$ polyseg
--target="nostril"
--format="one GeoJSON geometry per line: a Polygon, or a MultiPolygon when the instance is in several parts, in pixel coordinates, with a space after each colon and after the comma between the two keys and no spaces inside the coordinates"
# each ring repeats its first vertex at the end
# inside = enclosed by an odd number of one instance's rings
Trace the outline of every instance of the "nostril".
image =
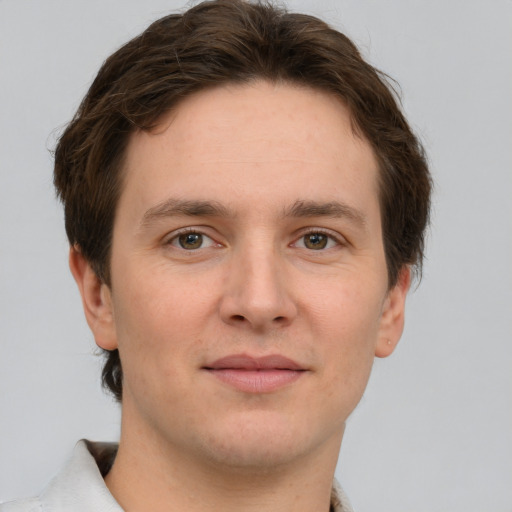
{"type": "Polygon", "coordinates": [[[285,317],[283,316],[279,316],[274,318],[274,322],[283,323],[281,322],[285,321],[285,317]]]}
{"type": "Polygon", "coordinates": [[[245,319],[245,317],[241,315],[233,315],[233,320],[240,322],[240,321],[244,321],[245,319]]]}

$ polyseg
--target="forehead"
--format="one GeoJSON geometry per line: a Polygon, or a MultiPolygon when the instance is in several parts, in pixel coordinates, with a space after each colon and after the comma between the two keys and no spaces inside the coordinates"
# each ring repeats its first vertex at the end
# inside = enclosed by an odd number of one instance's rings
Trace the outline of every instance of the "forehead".
{"type": "Polygon", "coordinates": [[[126,153],[123,196],[138,197],[137,203],[155,204],[171,196],[181,199],[221,199],[242,207],[250,202],[265,203],[273,201],[291,204],[298,200],[309,199],[325,201],[336,200],[363,202],[377,199],[377,164],[369,143],[354,133],[348,108],[337,98],[322,91],[285,84],[274,84],[259,81],[249,84],[224,86],[202,91],[186,98],[173,111],[166,114],[151,132],[135,132],[131,138],[126,153]]]}

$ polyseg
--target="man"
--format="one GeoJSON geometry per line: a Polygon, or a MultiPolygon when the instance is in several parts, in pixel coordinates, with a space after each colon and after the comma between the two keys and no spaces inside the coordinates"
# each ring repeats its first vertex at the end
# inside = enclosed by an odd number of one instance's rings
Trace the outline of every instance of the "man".
{"type": "Polygon", "coordinates": [[[70,249],[70,266],[81,293],[85,314],[98,346],[107,352],[103,381],[122,404],[122,426],[119,446],[80,441],[68,466],[37,499],[3,505],[1,510],[130,510],[239,510],[350,511],[350,504],[333,478],[346,420],[360,400],[375,356],[386,357],[393,352],[403,329],[405,300],[414,268],[421,266],[424,232],[429,215],[430,177],[420,148],[381,75],[362,59],[351,41],[315,18],[243,1],[221,0],[199,4],[184,14],[164,17],[108,58],[55,149],[55,185],[64,205],[70,249]]]}

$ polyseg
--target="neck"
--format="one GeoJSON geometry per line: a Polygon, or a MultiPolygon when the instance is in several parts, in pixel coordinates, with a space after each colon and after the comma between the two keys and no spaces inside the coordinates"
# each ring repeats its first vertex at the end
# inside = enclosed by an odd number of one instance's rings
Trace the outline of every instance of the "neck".
{"type": "Polygon", "coordinates": [[[246,465],[238,466],[220,463],[211,458],[199,457],[160,439],[153,433],[149,435],[139,428],[131,428],[123,421],[121,439],[115,463],[105,480],[112,494],[124,509],[136,512],[151,510],[155,512],[207,511],[240,512],[308,512],[329,511],[332,484],[342,433],[335,439],[290,462],[262,467],[246,465]]]}

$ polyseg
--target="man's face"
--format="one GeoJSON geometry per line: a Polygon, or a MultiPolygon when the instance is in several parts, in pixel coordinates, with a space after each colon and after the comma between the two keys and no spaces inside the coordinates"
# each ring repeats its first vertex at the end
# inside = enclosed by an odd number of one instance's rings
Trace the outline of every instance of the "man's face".
{"type": "Polygon", "coordinates": [[[407,278],[389,292],[378,199],[377,164],[368,142],[353,134],[348,111],[339,100],[324,93],[304,88],[256,82],[250,85],[230,85],[199,93],[184,100],[174,112],[163,117],[158,128],[151,133],[136,132],[130,140],[125,161],[123,189],[115,218],[111,263],[112,288],[101,287],[103,311],[94,330],[98,344],[109,349],[119,347],[124,374],[123,403],[123,427],[160,444],[164,449],[235,466],[253,466],[291,462],[302,456],[328,450],[337,453],[345,421],[362,396],[375,355],[388,355],[400,336],[407,278]]]}

